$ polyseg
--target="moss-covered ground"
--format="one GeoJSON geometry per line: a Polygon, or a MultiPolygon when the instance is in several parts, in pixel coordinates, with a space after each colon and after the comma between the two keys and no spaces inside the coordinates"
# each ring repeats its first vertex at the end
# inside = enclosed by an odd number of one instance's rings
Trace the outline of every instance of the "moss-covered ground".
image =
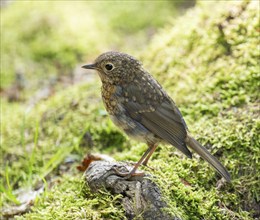
{"type": "MultiPolygon", "coordinates": [[[[191,133],[217,157],[230,171],[232,178],[232,184],[221,184],[219,175],[195,155],[192,160],[185,157],[171,146],[161,145],[154,154],[149,164],[154,170],[146,169],[155,176],[155,180],[159,185],[169,206],[167,211],[184,219],[256,219],[260,217],[260,155],[259,84],[260,80],[259,59],[259,1],[206,2],[202,1],[184,15],[169,23],[155,35],[149,45],[143,45],[141,51],[134,49],[138,43],[132,43],[130,48],[122,41],[113,41],[122,52],[130,52],[141,59],[144,65],[166,89],[177,104],[183,114],[191,133]]],[[[24,103],[16,102],[10,103],[4,96],[1,100],[1,158],[1,206],[18,204],[17,189],[36,188],[45,184],[45,191],[34,202],[31,212],[17,217],[19,219],[124,219],[124,214],[120,202],[120,197],[111,195],[105,191],[93,194],[85,184],[76,168],[84,154],[91,152],[97,152],[108,154],[118,160],[137,161],[146,148],[145,144],[130,140],[114,126],[104,110],[99,92],[100,83],[96,75],[92,81],[79,83],[60,89],[46,100],[42,100],[30,108],[24,103]],[[68,166],[68,161],[76,162],[68,166]]],[[[120,34],[111,32],[107,26],[112,26],[114,30],[122,30],[125,21],[115,22],[116,16],[111,12],[113,25],[104,25],[101,33],[92,20],[87,27],[93,30],[93,35],[87,35],[91,43],[81,39],[82,34],[73,29],[68,33],[75,33],[78,46],[77,56],[70,46],[72,36],[65,38],[59,35],[56,49],[47,55],[59,56],[59,50],[65,50],[68,57],[53,72],[49,63],[44,70],[44,51],[49,49],[48,45],[29,46],[33,51],[20,49],[27,60],[20,63],[32,62],[42,66],[40,71],[56,75],[59,70],[63,72],[75,64],[76,60],[91,59],[107,48],[107,41],[115,36],[123,36],[124,31],[120,34]],[[95,33],[100,37],[97,43],[95,33]]],[[[11,15],[7,14],[6,25],[13,25],[11,15]]],[[[31,90],[25,90],[25,97],[29,96],[30,92],[37,89],[37,82],[31,90]]],[[[54,22],[59,30],[59,20],[44,20],[40,22],[54,22]]],[[[144,28],[145,24],[132,23],[133,28],[144,28]]],[[[6,37],[27,39],[25,35],[11,35],[6,37]]],[[[12,80],[4,76],[4,85],[8,86],[12,80]]],[[[78,5],[80,13],[87,13],[78,5]]],[[[102,14],[102,8],[94,7],[102,14]]],[[[34,40],[44,42],[36,36],[34,40]]],[[[163,5],[162,15],[166,13],[163,5]]],[[[41,76],[43,72],[34,72],[41,76]]],[[[6,60],[14,58],[6,56],[6,60]]],[[[33,78],[31,73],[28,78],[33,78]]],[[[15,45],[4,45],[10,47],[15,45]]]]}

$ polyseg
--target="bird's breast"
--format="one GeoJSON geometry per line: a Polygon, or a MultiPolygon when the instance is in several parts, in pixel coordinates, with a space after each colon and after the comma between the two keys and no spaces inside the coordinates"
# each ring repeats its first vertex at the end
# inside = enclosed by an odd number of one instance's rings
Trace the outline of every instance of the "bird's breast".
{"type": "MultiPolygon", "coordinates": [[[[116,125],[121,129],[129,136],[138,140],[147,142],[152,143],[158,142],[159,140],[155,135],[143,126],[137,119],[132,117],[131,110],[127,108],[128,104],[135,102],[139,102],[142,95],[142,91],[134,90],[138,93],[132,93],[131,86],[126,87],[122,86],[117,86],[109,84],[102,84],[102,96],[105,107],[115,125],[116,125]]],[[[145,106],[144,109],[149,108],[149,112],[150,110],[149,106],[145,106]]]]}
{"type": "Polygon", "coordinates": [[[103,84],[101,90],[102,97],[105,107],[107,111],[110,115],[115,113],[117,106],[117,101],[115,96],[116,90],[116,86],[111,84],[103,84]]]}

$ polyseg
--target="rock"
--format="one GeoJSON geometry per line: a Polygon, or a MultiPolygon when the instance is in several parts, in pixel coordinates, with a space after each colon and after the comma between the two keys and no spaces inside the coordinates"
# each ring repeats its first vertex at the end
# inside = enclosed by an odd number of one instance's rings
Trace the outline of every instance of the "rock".
{"type": "Polygon", "coordinates": [[[122,203],[125,210],[125,214],[127,219],[133,219],[137,217],[141,217],[145,220],[178,220],[181,218],[170,216],[163,208],[167,208],[167,203],[163,199],[161,192],[158,186],[151,180],[151,176],[147,174],[143,176],[138,176],[128,179],[118,176],[116,170],[120,170],[120,172],[129,172],[131,169],[131,167],[124,163],[117,162],[99,161],[93,161],[90,165],[86,171],[85,174],[86,181],[92,191],[97,191],[104,188],[110,192],[114,195],[121,194],[122,196],[122,203]]]}

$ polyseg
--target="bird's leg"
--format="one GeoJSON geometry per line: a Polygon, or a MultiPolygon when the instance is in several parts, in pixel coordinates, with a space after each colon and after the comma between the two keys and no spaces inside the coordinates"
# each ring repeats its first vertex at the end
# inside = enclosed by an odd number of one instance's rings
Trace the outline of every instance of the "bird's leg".
{"type": "Polygon", "coordinates": [[[115,169],[116,173],[120,176],[122,176],[128,178],[132,177],[133,176],[141,176],[144,174],[142,173],[135,173],[138,168],[143,161],[149,153],[150,156],[150,151],[154,148],[149,147],[140,159],[134,166],[134,167],[131,171],[127,173],[123,173],[115,169]]]}
{"type": "Polygon", "coordinates": [[[148,145],[150,150],[149,154],[147,156],[143,162],[142,165],[147,166],[148,161],[156,149],[158,145],[158,143],[153,144],[152,146],[149,146],[149,143],[148,145]]]}

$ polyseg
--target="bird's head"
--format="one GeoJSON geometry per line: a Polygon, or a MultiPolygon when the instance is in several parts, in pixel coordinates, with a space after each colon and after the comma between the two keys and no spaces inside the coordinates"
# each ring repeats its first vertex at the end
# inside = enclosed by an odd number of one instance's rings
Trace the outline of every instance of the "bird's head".
{"type": "Polygon", "coordinates": [[[118,52],[111,51],[102,54],[97,58],[93,64],[83,65],[82,68],[88,69],[92,69],[97,70],[101,79],[103,83],[108,83],[115,84],[127,82],[133,79],[142,65],[140,61],[139,61],[133,57],[127,54],[118,52]]]}

